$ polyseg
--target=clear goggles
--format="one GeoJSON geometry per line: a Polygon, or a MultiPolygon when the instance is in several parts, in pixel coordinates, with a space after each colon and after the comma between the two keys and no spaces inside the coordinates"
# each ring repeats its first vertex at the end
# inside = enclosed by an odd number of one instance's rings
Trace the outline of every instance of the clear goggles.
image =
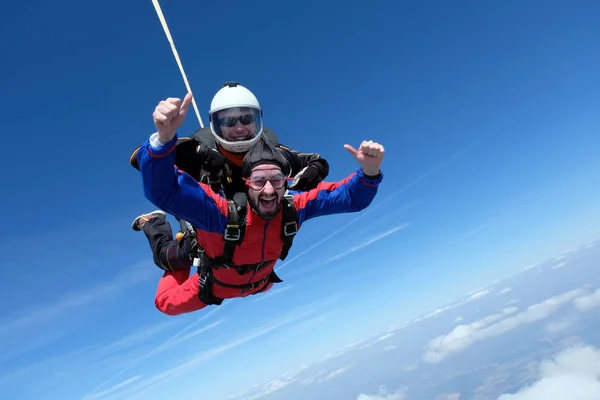
{"type": "Polygon", "coordinates": [[[253,174],[248,178],[244,179],[246,183],[251,189],[256,190],[260,190],[266,185],[267,181],[276,189],[281,189],[285,184],[287,179],[285,175],[281,172],[274,174],[267,174],[269,175],[259,173],[253,174]]]}
{"type": "Polygon", "coordinates": [[[257,136],[262,129],[262,119],[260,110],[248,107],[234,107],[214,112],[211,116],[212,123],[215,134],[226,141],[233,142],[252,139],[257,136]],[[240,128],[242,128],[240,133],[240,128]]]}

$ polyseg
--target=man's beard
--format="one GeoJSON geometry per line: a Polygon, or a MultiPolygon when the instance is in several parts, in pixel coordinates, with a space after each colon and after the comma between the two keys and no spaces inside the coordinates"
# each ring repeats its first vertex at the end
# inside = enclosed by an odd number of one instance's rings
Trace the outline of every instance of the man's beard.
{"type": "Polygon", "coordinates": [[[266,220],[270,220],[274,218],[279,212],[281,208],[281,200],[277,195],[275,200],[276,204],[273,211],[264,212],[260,210],[260,199],[265,196],[260,196],[255,199],[250,197],[249,202],[251,207],[255,212],[257,214],[262,218],[266,220]]]}

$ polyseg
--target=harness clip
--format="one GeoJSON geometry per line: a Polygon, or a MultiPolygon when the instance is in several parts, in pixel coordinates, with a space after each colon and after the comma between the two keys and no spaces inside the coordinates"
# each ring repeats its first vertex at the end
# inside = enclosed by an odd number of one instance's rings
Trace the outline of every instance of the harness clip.
{"type": "Polygon", "coordinates": [[[205,286],[208,279],[208,273],[207,273],[204,271],[202,271],[199,275],[199,279],[201,286],[205,286]]]}
{"type": "Polygon", "coordinates": [[[286,222],[283,229],[285,237],[286,236],[292,236],[296,234],[298,230],[297,222],[295,221],[291,221],[293,222],[286,222]],[[292,229],[287,229],[290,228],[292,229]]]}
{"type": "Polygon", "coordinates": [[[237,241],[240,239],[241,235],[241,231],[239,227],[239,225],[227,225],[227,227],[224,235],[224,239],[230,241],[237,241]]]}

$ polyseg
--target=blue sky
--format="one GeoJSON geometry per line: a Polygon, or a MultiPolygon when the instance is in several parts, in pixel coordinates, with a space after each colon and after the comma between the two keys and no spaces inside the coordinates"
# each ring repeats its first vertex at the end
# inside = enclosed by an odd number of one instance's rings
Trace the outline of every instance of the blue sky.
{"type": "MultiPolygon", "coordinates": [[[[374,204],[362,214],[321,218],[304,226],[286,262],[277,266],[284,283],[267,295],[228,302],[224,306],[174,318],[160,314],[152,305],[160,270],[153,264],[145,236],[129,229],[132,218],[154,208],[143,196],[140,175],[127,163],[130,152],[153,132],[151,113],[160,99],[185,95],[185,87],[151,2],[32,2],[8,5],[0,17],[1,51],[5,61],[0,67],[5,152],[0,160],[5,228],[0,239],[1,290],[7,302],[0,313],[0,392],[11,398],[120,398],[136,392],[145,400],[175,393],[181,398],[223,398],[374,332],[563,250],[597,237],[600,166],[597,112],[600,105],[599,5],[592,1],[529,1],[510,4],[426,2],[302,2],[193,2],[161,4],[205,122],[211,98],[225,80],[238,80],[256,94],[264,109],[265,122],[287,146],[303,151],[317,151],[331,163],[330,180],[342,179],[357,167],[342,145],[372,138],[385,146],[384,180],[374,204]],[[251,367],[255,376],[239,376],[251,367]],[[231,384],[229,373],[240,378],[231,384]]],[[[186,135],[199,127],[191,112],[181,132],[186,135]]]]}

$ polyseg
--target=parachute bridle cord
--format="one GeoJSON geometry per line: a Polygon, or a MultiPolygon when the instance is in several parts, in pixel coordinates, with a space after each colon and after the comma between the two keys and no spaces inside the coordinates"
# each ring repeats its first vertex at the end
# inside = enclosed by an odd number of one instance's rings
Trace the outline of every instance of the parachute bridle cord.
{"type": "MultiPolygon", "coordinates": [[[[152,0],[156,12],[164,30],[166,36],[170,44],[175,58],[178,65],[183,78],[187,89],[189,93],[193,93],[191,89],[182,65],[176,48],[169,29],[163,14],[160,6],[157,0],[152,0]]],[[[192,98],[192,103],[201,128],[204,128],[204,126],[197,106],[194,98],[192,98]]]]}

